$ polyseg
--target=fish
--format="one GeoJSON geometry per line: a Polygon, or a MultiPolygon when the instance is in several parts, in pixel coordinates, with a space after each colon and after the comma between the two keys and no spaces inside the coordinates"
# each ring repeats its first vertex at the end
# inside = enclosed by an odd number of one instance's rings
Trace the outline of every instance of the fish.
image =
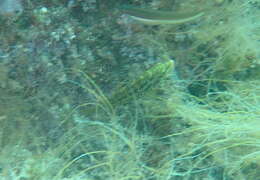
{"type": "Polygon", "coordinates": [[[106,112],[110,114],[115,114],[115,109],[119,106],[125,105],[134,100],[143,96],[150,90],[158,86],[162,80],[164,80],[167,76],[173,72],[174,66],[174,61],[169,59],[169,60],[163,62],[159,62],[144,72],[134,80],[128,82],[120,87],[116,88],[111,95],[107,97],[103,93],[91,79],[87,75],[87,78],[94,86],[96,90],[87,89],[90,93],[94,94],[97,98],[96,106],[90,106],[86,109],[81,108],[84,104],[78,107],[79,111],[83,116],[88,117],[96,115],[97,111],[97,107],[103,107],[102,109],[106,112]]]}
{"type": "Polygon", "coordinates": [[[177,12],[167,11],[148,9],[128,6],[124,6],[120,8],[121,12],[128,15],[133,19],[141,23],[149,25],[153,25],[172,24],[180,24],[192,21],[201,17],[205,14],[203,11],[185,12],[177,12]]]}
{"type": "Polygon", "coordinates": [[[152,67],[145,71],[140,76],[123,86],[118,88],[117,89],[109,98],[109,102],[114,106],[125,104],[135,97],[137,98],[143,96],[146,92],[155,87],[168,75],[173,71],[174,67],[174,61],[172,60],[168,60],[164,62],[160,62],[156,64],[152,67]]]}

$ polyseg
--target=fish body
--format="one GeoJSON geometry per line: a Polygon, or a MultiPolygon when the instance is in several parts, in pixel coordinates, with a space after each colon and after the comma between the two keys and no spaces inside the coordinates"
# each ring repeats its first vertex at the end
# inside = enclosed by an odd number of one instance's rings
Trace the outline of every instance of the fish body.
{"type": "Polygon", "coordinates": [[[168,61],[155,64],[155,65],[146,71],[140,76],[134,80],[130,82],[124,86],[121,87],[116,90],[109,99],[109,101],[113,106],[125,104],[135,97],[136,98],[137,98],[143,95],[149,90],[157,86],[160,82],[162,80],[171,72],[173,71],[174,65],[174,61],[170,60],[168,60],[168,61]]]}
{"type": "Polygon", "coordinates": [[[180,13],[168,11],[157,10],[147,9],[132,7],[122,7],[121,10],[123,13],[127,14],[133,19],[141,23],[146,24],[152,25],[169,24],[179,24],[189,22],[198,18],[204,15],[204,13],[203,11],[199,12],[195,12],[185,13],[182,12],[180,13]]]}

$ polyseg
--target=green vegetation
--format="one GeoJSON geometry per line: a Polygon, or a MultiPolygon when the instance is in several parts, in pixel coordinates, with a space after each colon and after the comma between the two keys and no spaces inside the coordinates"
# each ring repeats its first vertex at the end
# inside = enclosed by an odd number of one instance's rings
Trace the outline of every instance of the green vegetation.
{"type": "Polygon", "coordinates": [[[69,5],[64,2],[45,0],[36,2],[25,0],[19,14],[2,14],[0,32],[0,120],[0,179],[25,180],[145,180],[199,179],[220,180],[255,180],[259,178],[260,138],[260,45],[259,0],[239,0],[235,1],[221,0],[178,0],[174,1],[164,0],[154,0],[147,4],[145,1],[129,1],[129,6],[141,8],[124,11],[129,15],[139,12],[143,15],[156,18],[166,11],[182,11],[183,15],[203,9],[205,15],[188,22],[173,25],[151,26],[124,21],[128,17],[118,15],[117,6],[119,2],[111,0],[109,6],[98,1],[71,1],[69,5]]]}

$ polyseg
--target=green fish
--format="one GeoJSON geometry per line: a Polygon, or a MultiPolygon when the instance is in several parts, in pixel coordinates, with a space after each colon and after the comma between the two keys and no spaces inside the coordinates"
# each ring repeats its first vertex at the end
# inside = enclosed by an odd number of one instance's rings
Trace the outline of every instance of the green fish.
{"type": "MultiPolygon", "coordinates": [[[[97,104],[99,107],[103,107],[102,109],[111,114],[114,114],[116,107],[127,104],[133,100],[142,96],[151,89],[155,87],[168,75],[173,71],[174,65],[174,61],[170,60],[168,60],[168,61],[155,64],[154,66],[147,70],[141,75],[136,78],[135,80],[131,81],[130,81],[126,84],[118,88],[113,92],[111,96],[107,97],[106,97],[93,81],[88,77],[87,77],[93,86],[95,90],[88,89],[88,91],[95,95],[97,99],[97,104]]],[[[83,109],[79,108],[80,113],[88,117],[94,115],[97,111],[97,107],[95,106],[88,106],[87,109],[83,109]]]]}
{"type": "Polygon", "coordinates": [[[112,95],[109,99],[110,104],[113,106],[125,104],[130,101],[131,101],[131,99],[140,97],[143,95],[158,84],[173,70],[174,66],[174,61],[170,60],[168,60],[168,61],[155,64],[155,65],[146,71],[140,76],[136,79],[127,84],[126,85],[119,88],[112,95]]]}

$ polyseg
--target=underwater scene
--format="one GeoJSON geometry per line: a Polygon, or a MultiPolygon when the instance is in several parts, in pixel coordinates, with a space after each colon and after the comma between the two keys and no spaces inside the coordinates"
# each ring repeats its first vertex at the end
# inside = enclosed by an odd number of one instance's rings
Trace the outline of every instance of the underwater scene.
{"type": "Polygon", "coordinates": [[[0,0],[0,180],[260,180],[260,0],[36,0],[0,0]]]}

